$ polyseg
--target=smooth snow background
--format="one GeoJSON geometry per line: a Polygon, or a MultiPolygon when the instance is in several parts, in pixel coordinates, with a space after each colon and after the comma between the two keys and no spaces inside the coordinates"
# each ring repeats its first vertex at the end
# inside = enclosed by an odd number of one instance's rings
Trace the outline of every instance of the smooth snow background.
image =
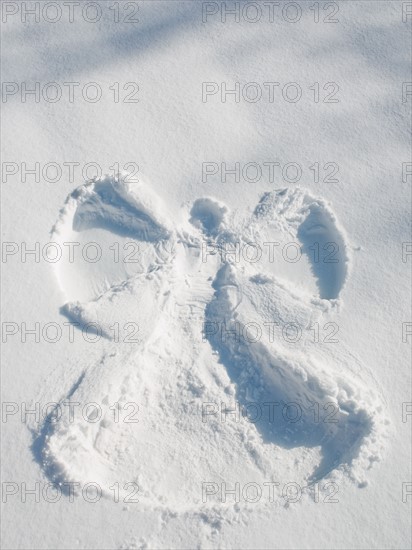
{"type": "MultiPolygon", "coordinates": [[[[106,172],[113,163],[137,162],[143,174],[167,205],[172,219],[181,214],[181,203],[207,195],[223,201],[242,218],[271,186],[264,178],[257,184],[201,180],[201,162],[296,161],[308,168],[314,162],[336,161],[340,167],[339,184],[313,184],[312,172],[306,169],[300,183],[331,202],[352,243],[362,248],[354,254],[352,274],[343,294],[344,306],[339,316],[339,339],[373,371],[385,398],[392,425],[383,462],[369,472],[369,486],[362,490],[349,483],[340,489],[338,505],[304,502],[291,507],[238,514],[231,509],[215,521],[192,514],[172,516],[103,501],[95,505],[82,502],[52,504],[11,501],[3,507],[2,535],[4,548],[118,548],[122,547],[175,548],[406,548],[410,546],[410,503],[402,504],[402,483],[410,480],[410,424],[402,422],[402,402],[410,400],[410,350],[402,341],[402,323],[410,319],[410,263],[402,264],[402,241],[410,241],[410,182],[402,184],[401,163],[410,161],[408,137],[411,103],[402,104],[402,82],[410,80],[410,26],[402,22],[402,2],[340,2],[339,25],[314,24],[307,8],[300,23],[222,23],[216,18],[203,25],[200,2],[140,2],[139,25],[114,24],[108,11],[100,23],[21,24],[17,19],[3,25],[3,82],[97,81],[106,90],[106,99],[92,106],[80,98],[73,103],[21,103],[17,95],[2,106],[3,162],[98,162],[106,172]],[[202,81],[297,82],[303,87],[335,80],[340,86],[340,104],[314,104],[309,90],[297,105],[283,101],[233,104],[201,100],[202,81]],[[132,81],[140,83],[139,104],[114,104],[107,86],[132,81]]],[[[3,347],[2,399],[15,402],[54,401],[75,382],[86,366],[99,359],[101,350],[78,339],[76,344],[20,343],[16,337],[3,347]]],[[[22,183],[18,176],[2,185],[3,241],[45,242],[68,193],[83,182],[22,183]]],[[[63,300],[50,264],[12,261],[3,266],[3,320],[34,322],[67,321],[58,313],[63,300]]],[[[27,427],[17,419],[2,425],[2,479],[31,482],[44,479],[30,449],[32,438],[27,427]]],[[[285,186],[281,180],[272,187],[285,186]]]]}

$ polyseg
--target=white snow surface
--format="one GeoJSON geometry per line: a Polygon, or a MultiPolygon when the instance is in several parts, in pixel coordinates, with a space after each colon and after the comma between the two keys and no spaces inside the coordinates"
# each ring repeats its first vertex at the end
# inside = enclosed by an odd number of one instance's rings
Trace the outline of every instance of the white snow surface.
{"type": "Polygon", "coordinates": [[[97,83],[103,91],[100,101],[88,103],[77,90],[74,101],[21,100],[20,90],[2,102],[2,310],[2,543],[4,548],[176,549],[211,548],[405,549],[411,547],[411,336],[404,333],[411,318],[411,235],[411,176],[401,172],[410,161],[411,94],[403,96],[403,83],[411,81],[411,13],[403,22],[405,3],[394,1],[296,2],[303,16],[291,24],[293,7],[282,1],[271,22],[263,2],[225,2],[243,14],[237,23],[232,15],[222,22],[223,2],[164,1],[97,3],[103,15],[97,23],[86,22],[75,10],[75,22],[21,21],[20,13],[8,16],[2,26],[2,82],[26,83],[97,83]],[[236,84],[276,82],[273,101],[220,99],[222,83],[232,90],[236,84]],[[298,82],[303,97],[295,103],[284,99],[283,85],[298,82]],[[53,344],[42,330],[49,322],[62,328],[62,337],[53,344]],[[52,183],[42,167],[55,162],[63,169],[60,180],[52,183]],[[338,83],[338,103],[324,103],[326,83],[338,83]],[[91,504],[83,488],[91,483],[102,489],[99,501],[91,504]],[[241,168],[252,162],[262,167],[262,176],[256,181],[241,168]],[[114,87],[123,99],[134,89],[137,82],[139,102],[114,101],[114,87]],[[220,90],[202,102],[203,82],[216,83],[220,90]],[[23,165],[40,164],[40,177],[22,176],[23,165]],[[253,24],[244,17],[246,5],[250,18],[257,5],[266,16],[253,24]],[[297,180],[281,168],[290,162],[303,168],[297,180]],[[223,174],[222,162],[231,170],[239,162],[241,175],[223,174]],[[323,20],[333,7],[339,22],[327,24],[323,20]],[[89,162],[102,167],[99,174],[81,170],[89,162]],[[40,338],[21,334],[38,323],[40,338]],[[21,251],[39,246],[39,261],[21,251]],[[5,163],[16,163],[15,174],[5,174],[5,163]],[[95,262],[82,251],[103,251],[95,262]],[[136,9],[137,23],[122,20],[136,9]],[[39,498],[22,492],[39,486],[39,498]],[[320,102],[314,101],[314,83],[319,83],[320,102]],[[205,178],[204,162],[216,172],[205,178]],[[57,261],[50,261],[56,249],[63,251],[57,261]],[[332,179],[327,165],[339,168],[332,179]],[[55,503],[50,497],[53,491],[61,494],[55,503]],[[91,402],[102,412],[95,418],[91,402]],[[24,415],[25,407],[41,413],[24,415]],[[71,175],[66,163],[76,163],[71,175]],[[320,22],[313,21],[320,5],[320,22]],[[75,483],[74,496],[66,490],[75,483]]]}

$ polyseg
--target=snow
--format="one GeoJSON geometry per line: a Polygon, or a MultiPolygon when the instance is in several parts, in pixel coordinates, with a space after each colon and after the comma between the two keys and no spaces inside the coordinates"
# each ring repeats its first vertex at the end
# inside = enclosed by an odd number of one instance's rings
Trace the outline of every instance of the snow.
{"type": "Polygon", "coordinates": [[[103,17],[92,24],[93,8],[74,7],[73,23],[65,10],[59,22],[49,22],[53,8],[39,1],[39,20],[22,21],[23,3],[3,2],[3,83],[2,276],[2,540],[4,548],[347,548],[410,548],[411,541],[410,335],[411,302],[410,207],[411,203],[410,148],[411,97],[403,83],[411,81],[409,4],[396,1],[297,2],[302,17],[292,23],[295,8],[285,1],[270,15],[268,3],[226,2],[239,11],[239,22],[224,12],[225,3],[176,1],[126,3],[96,2],[103,17]],[[59,101],[49,101],[52,81],[63,91],[59,101]],[[39,81],[39,98],[23,93],[39,81]],[[98,86],[103,96],[95,102],[86,99],[98,86]],[[262,10],[262,20],[250,22],[257,8],[262,10]]]}

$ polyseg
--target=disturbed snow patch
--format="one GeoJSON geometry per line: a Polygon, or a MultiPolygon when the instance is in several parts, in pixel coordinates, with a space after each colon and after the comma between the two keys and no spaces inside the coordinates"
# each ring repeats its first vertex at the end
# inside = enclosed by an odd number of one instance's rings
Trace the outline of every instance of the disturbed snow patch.
{"type": "Polygon", "coordinates": [[[66,401],[102,404],[104,414],[95,423],[86,418],[64,419],[42,430],[37,440],[45,473],[54,481],[98,482],[107,492],[113,483],[139,485],[139,501],[148,506],[161,506],[183,511],[216,504],[218,497],[204,502],[203,484],[239,483],[296,482],[303,486],[343,473],[362,484],[366,479],[366,469],[379,458],[385,424],[379,396],[354,377],[338,345],[330,358],[315,348],[308,338],[313,321],[334,312],[348,278],[350,258],[348,241],[329,205],[301,189],[266,192],[250,217],[237,227],[228,220],[228,207],[210,198],[197,199],[190,210],[190,224],[173,225],[147,185],[127,183],[125,175],[88,182],[70,195],[52,232],[56,241],[96,242],[108,250],[116,240],[119,252],[135,246],[134,262],[115,261],[110,256],[99,262],[71,262],[68,257],[56,266],[56,275],[67,301],[62,310],[76,324],[98,323],[106,337],[105,351],[100,363],[90,366],[72,390],[66,392],[66,401]],[[299,262],[286,261],[281,246],[271,247],[271,256],[254,263],[226,254],[226,245],[277,242],[287,247],[289,242],[298,243],[303,254],[299,262]],[[243,411],[258,403],[263,414],[252,422],[241,414],[235,422],[222,418],[222,409],[238,403],[243,411]],[[138,338],[120,345],[112,343],[114,320],[123,327],[132,322],[138,324],[138,338]],[[302,327],[302,337],[297,343],[285,340],[283,328],[292,322],[302,327]],[[302,413],[292,420],[275,414],[294,402],[302,413]],[[117,422],[126,409],[135,421],[117,422]],[[204,256],[204,240],[212,254],[204,256]]]}

